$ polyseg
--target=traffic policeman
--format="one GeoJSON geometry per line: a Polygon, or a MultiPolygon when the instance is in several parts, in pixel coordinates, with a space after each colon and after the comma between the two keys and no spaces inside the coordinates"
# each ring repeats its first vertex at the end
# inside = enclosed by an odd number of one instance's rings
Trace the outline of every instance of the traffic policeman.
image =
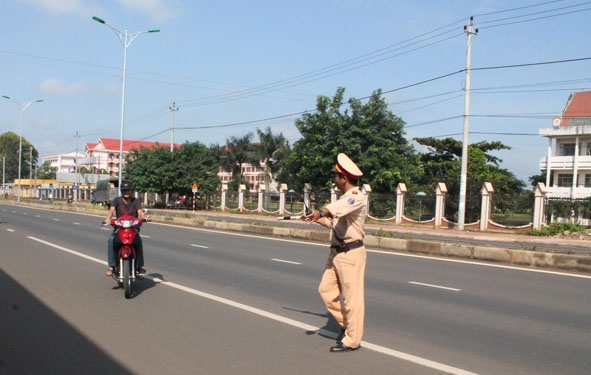
{"type": "Polygon", "coordinates": [[[366,264],[366,251],[363,241],[365,235],[364,226],[367,209],[366,201],[358,186],[359,179],[363,174],[356,164],[343,152],[337,155],[337,164],[333,169],[335,186],[343,192],[338,200],[325,206],[319,210],[314,210],[308,215],[301,216],[305,221],[314,222],[331,228],[330,251],[318,291],[327,308],[341,327],[341,332],[337,338],[336,344],[330,348],[330,352],[347,352],[359,349],[363,335],[365,306],[364,297],[364,279],[366,264]]]}

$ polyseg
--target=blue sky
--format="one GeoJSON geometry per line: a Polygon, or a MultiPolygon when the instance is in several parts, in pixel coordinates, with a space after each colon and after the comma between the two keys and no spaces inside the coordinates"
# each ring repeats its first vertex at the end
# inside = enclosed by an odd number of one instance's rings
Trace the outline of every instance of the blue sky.
{"type": "MultiPolygon", "coordinates": [[[[124,47],[111,29],[90,19],[96,15],[121,31],[132,33],[158,28],[161,32],[140,35],[128,48],[125,111],[125,139],[171,142],[172,102],[180,109],[175,112],[175,143],[200,141],[205,144],[225,144],[227,139],[270,127],[275,134],[282,133],[293,144],[300,136],[293,122],[302,111],[315,109],[317,95],[333,96],[338,86],[346,88],[345,97],[365,98],[381,88],[392,112],[406,121],[406,138],[435,136],[462,139],[465,73],[467,36],[462,29],[473,15],[478,34],[472,37],[469,142],[500,141],[513,149],[497,153],[504,167],[523,180],[539,172],[539,159],[547,153],[547,139],[538,136],[538,129],[551,126],[553,117],[561,112],[571,92],[591,89],[591,50],[591,2],[571,0],[491,1],[438,0],[408,1],[386,0],[215,1],[163,0],[5,0],[0,2],[0,21],[3,25],[0,47],[1,94],[24,102],[43,99],[25,109],[22,135],[45,156],[75,151],[78,131],[78,148],[101,137],[119,138],[124,47]]],[[[4,99],[0,103],[0,132],[19,132],[20,107],[4,99]]]]}

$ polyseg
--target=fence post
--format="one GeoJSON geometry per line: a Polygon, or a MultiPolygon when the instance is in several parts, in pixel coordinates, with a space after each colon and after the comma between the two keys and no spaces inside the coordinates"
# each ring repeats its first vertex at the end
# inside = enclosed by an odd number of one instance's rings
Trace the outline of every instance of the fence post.
{"type": "Polygon", "coordinates": [[[221,203],[221,209],[222,211],[226,211],[227,210],[226,203],[226,197],[228,189],[228,185],[226,184],[222,184],[221,203]]]}
{"type": "Polygon", "coordinates": [[[397,197],[396,200],[396,217],[395,221],[397,225],[402,223],[402,217],[404,213],[405,193],[406,195],[407,189],[406,184],[404,183],[399,183],[396,190],[397,197]]]}
{"type": "Polygon", "coordinates": [[[263,211],[263,206],[264,194],[266,189],[266,185],[264,183],[260,183],[262,184],[259,184],[258,201],[257,213],[258,211],[259,213],[263,211]]]}
{"type": "Polygon", "coordinates": [[[540,182],[535,186],[534,192],[535,200],[534,205],[533,228],[535,230],[540,230],[543,223],[545,223],[545,209],[544,205],[547,192],[547,189],[544,183],[540,182]]]}
{"type": "Polygon", "coordinates": [[[287,184],[281,184],[280,186],[279,193],[280,191],[279,210],[279,214],[281,215],[286,213],[285,208],[285,203],[286,199],[285,198],[286,192],[288,189],[287,184]]]}
{"type": "Polygon", "coordinates": [[[437,184],[435,192],[436,196],[435,215],[435,224],[434,222],[435,227],[441,227],[442,221],[445,216],[445,202],[447,194],[447,188],[445,183],[441,182],[437,184]]]}
{"type": "Polygon", "coordinates": [[[304,212],[306,208],[310,208],[310,200],[311,184],[309,183],[305,183],[304,186],[304,193],[303,197],[304,205],[304,212]]]}
{"type": "Polygon", "coordinates": [[[366,206],[366,210],[364,220],[364,222],[369,212],[369,206],[370,202],[369,200],[369,196],[371,192],[371,186],[368,184],[363,184],[362,187],[361,191],[364,197],[364,202],[366,206]]]}
{"type": "Polygon", "coordinates": [[[335,202],[337,199],[337,189],[336,185],[333,184],[331,187],[331,203],[335,202]]]}
{"type": "Polygon", "coordinates": [[[488,225],[491,213],[491,204],[492,196],[494,193],[494,188],[491,182],[484,182],[481,191],[481,203],[480,226],[480,230],[484,230],[488,229],[488,225]]]}
{"type": "Polygon", "coordinates": [[[238,199],[238,210],[239,212],[243,212],[244,210],[244,191],[246,190],[246,186],[245,184],[241,184],[239,185],[238,194],[239,194],[238,199]]]}

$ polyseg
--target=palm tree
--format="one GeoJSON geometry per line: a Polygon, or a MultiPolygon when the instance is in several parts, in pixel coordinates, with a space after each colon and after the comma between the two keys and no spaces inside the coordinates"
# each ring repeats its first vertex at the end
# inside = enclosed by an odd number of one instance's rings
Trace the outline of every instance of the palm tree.
{"type": "Polygon", "coordinates": [[[251,140],[254,135],[250,132],[241,138],[233,137],[227,139],[225,149],[222,151],[221,164],[223,168],[232,172],[233,182],[238,186],[242,181],[242,168],[245,163],[256,165],[260,163],[251,140]]]}
{"type": "Polygon", "coordinates": [[[267,127],[264,132],[259,129],[257,131],[260,143],[256,146],[258,155],[264,164],[264,183],[268,190],[269,186],[269,183],[275,179],[275,174],[280,170],[280,161],[284,153],[289,150],[289,145],[282,133],[275,135],[272,132],[270,127],[267,127]]]}

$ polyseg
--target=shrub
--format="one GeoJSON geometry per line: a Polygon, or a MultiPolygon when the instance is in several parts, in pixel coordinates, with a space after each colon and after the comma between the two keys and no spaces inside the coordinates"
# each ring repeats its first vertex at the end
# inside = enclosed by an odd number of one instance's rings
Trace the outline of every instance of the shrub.
{"type": "Polygon", "coordinates": [[[572,223],[553,223],[545,227],[540,230],[531,230],[526,234],[537,236],[554,236],[563,233],[567,231],[572,232],[582,232],[587,229],[583,226],[578,224],[572,223]]]}

